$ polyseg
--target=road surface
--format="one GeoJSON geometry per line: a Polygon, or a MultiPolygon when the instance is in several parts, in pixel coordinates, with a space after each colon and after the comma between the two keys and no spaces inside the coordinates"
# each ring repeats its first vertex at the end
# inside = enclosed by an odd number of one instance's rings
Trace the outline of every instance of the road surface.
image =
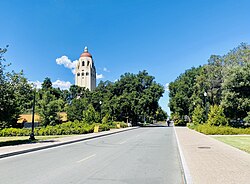
{"type": "Polygon", "coordinates": [[[94,139],[53,148],[11,157],[0,159],[0,184],[67,184],[71,183],[76,184],[127,184],[159,184],[157,183],[179,184],[184,183],[181,165],[173,127],[152,127],[148,128],[141,128],[129,131],[94,139]]]}

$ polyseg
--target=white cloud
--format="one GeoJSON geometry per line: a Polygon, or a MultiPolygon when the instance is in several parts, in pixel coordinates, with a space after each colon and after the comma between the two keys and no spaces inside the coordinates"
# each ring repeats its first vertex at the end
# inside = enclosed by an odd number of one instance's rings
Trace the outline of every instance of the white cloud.
{"type": "Polygon", "coordinates": [[[103,74],[96,74],[96,79],[100,79],[104,78],[103,74]]]}
{"type": "Polygon", "coordinates": [[[53,87],[57,88],[58,87],[61,89],[69,89],[72,84],[68,81],[55,80],[57,81],[53,82],[52,83],[53,87]]]}
{"type": "MultiPolygon", "coordinates": [[[[53,87],[57,88],[58,87],[61,89],[70,89],[68,88],[72,85],[69,81],[65,81],[57,80],[53,82],[52,83],[53,87]]],[[[41,89],[42,87],[42,83],[44,82],[38,81],[30,81],[31,84],[34,84],[37,89],[41,89]]]]}
{"type": "Polygon", "coordinates": [[[169,83],[166,83],[164,87],[166,92],[169,92],[169,83]]]}
{"type": "Polygon", "coordinates": [[[37,89],[41,89],[42,88],[41,84],[42,86],[42,82],[38,81],[30,81],[29,83],[33,85],[35,85],[33,86],[37,89]]]}
{"type": "Polygon", "coordinates": [[[59,65],[64,65],[64,67],[71,69],[72,73],[75,74],[75,71],[76,65],[78,61],[79,60],[71,61],[67,56],[63,56],[61,57],[56,59],[56,63],[59,65]]]}
{"type": "Polygon", "coordinates": [[[107,72],[111,72],[105,67],[104,66],[103,71],[107,72]]]}

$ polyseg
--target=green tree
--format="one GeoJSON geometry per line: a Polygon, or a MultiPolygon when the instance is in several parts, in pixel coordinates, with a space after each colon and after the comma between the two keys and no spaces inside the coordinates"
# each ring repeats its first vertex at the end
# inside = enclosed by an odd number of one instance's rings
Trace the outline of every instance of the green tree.
{"type": "Polygon", "coordinates": [[[231,119],[230,124],[232,126],[242,126],[242,122],[244,118],[248,116],[247,114],[250,110],[250,75],[249,71],[250,67],[250,46],[244,43],[243,43],[231,51],[223,57],[225,65],[223,69],[222,97],[221,103],[225,111],[226,116],[231,119]]]}
{"type": "Polygon", "coordinates": [[[197,78],[203,70],[203,67],[195,68],[194,67],[189,70],[186,70],[185,73],[180,75],[175,81],[170,83],[169,86],[169,91],[170,89],[169,95],[170,99],[169,104],[170,109],[174,114],[178,114],[182,119],[185,115],[191,117],[194,107],[193,102],[196,102],[196,104],[202,104],[202,100],[201,99],[203,95],[198,89],[204,89],[203,84],[199,84],[202,86],[196,86],[197,84],[197,78]]]}
{"type": "Polygon", "coordinates": [[[49,93],[51,92],[47,91],[46,91],[43,93],[42,100],[38,101],[38,112],[40,116],[41,120],[41,124],[44,126],[51,125],[55,125],[59,123],[60,123],[60,119],[59,112],[61,111],[60,106],[61,106],[60,104],[64,102],[61,100],[56,100],[55,96],[49,93]]]}
{"type": "Polygon", "coordinates": [[[52,83],[50,78],[48,77],[46,77],[43,82],[42,85],[42,89],[44,90],[48,90],[52,88],[52,83]]]}
{"type": "Polygon", "coordinates": [[[70,104],[67,105],[66,108],[67,117],[69,121],[79,120],[80,122],[83,118],[83,110],[84,112],[87,108],[87,99],[83,98],[78,98],[80,99],[73,99],[70,104]]]}
{"type": "Polygon", "coordinates": [[[86,110],[84,111],[83,112],[83,120],[88,123],[90,124],[95,123],[101,122],[100,121],[100,114],[96,112],[93,106],[94,105],[89,104],[86,110]]]}
{"type": "Polygon", "coordinates": [[[203,108],[199,105],[197,105],[194,110],[192,116],[192,122],[196,125],[201,124],[205,122],[205,113],[204,108],[203,108]]]}
{"type": "Polygon", "coordinates": [[[223,126],[227,125],[227,120],[224,114],[223,109],[221,106],[215,105],[210,107],[210,111],[209,111],[207,123],[212,126],[223,126]]]}
{"type": "Polygon", "coordinates": [[[26,110],[26,109],[31,107],[32,93],[32,89],[26,78],[24,77],[23,72],[17,73],[13,71],[12,72],[8,72],[5,68],[11,64],[6,64],[6,61],[3,55],[7,52],[7,48],[1,49],[0,47],[0,128],[7,127],[16,127],[17,125],[17,121],[18,119],[20,114],[26,110]]]}
{"type": "Polygon", "coordinates": [[[250,125],[250,112],[248,112],[246,117],[244,118],[245,124],[245,126],[249,127],[250,125]]]}

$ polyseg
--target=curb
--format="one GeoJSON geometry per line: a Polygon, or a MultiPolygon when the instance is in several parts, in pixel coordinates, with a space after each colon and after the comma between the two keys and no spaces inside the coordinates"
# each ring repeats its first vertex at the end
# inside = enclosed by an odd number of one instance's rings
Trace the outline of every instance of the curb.
{"type": "Polygon", "coordinates": [[[83,138],[75,140],[73,140],[65,142],[58,143],[56,144],[43,146],[35,148],[27,149],[19,151],[16,151],[8,153],[2,154],[0,155],[0,159],[13,156],[22,154],[36,151],[46,149],[60,146],[74,143],[83,141],[92,139],[102,137],[109,135],[111,135],[123,132],[132,130],[137,129],[140,127],[135,127],[133,128],[127,129],[115,132],[111,132],[106,134],[99,135],[95,135],[91,137],[83,138]]]}
{"type": "Polygon", "coordinates": [[[193,184],[191,175],[186,162],[185,159],[184,155],[181,148],[178,137],[176,131],[175,126],[173,125],[176,138],[179,151],[180,160],[181,160],[183,170],[184,174],[185,184],[193,184]]]}

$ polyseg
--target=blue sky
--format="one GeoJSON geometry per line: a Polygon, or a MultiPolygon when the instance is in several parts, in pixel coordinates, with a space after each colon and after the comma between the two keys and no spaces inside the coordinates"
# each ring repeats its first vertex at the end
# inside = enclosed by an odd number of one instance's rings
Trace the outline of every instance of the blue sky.
{"type": "MultiPolygon", "coordinates": [[[[23,69],[26,77],[31,81],[43,81],[45,77],[50,77],[55,86],[67,86],[74,83],[74,76],[70,68],[57,64],[56,59],[65,56],[69,59],[63,60],[65,64],[77,60],[83,51],[84,46],[88,46],[89,52],[93,55],[98,75],[104,77],[96,82],[103,80],[115,81],[125,72],[136,73],[141,70],[147,70],[149,74],[155,76],[156,81],[165,86],[190,67],[204,65],[211,54],[225,54],[231,49],[243,42],[249,43],[250,37],[250,0],[188,0],[78,0],[0,0],[0,14],[1,18],[0,39],[0,48],[9,45],[9,51],[5,56],[8,61],[12,63],[11,69],[18,71],[23,69]]],[[[169,112],[167,107],[168,99],[167,90],[160,101],[160,105],[169,112]]]]}

